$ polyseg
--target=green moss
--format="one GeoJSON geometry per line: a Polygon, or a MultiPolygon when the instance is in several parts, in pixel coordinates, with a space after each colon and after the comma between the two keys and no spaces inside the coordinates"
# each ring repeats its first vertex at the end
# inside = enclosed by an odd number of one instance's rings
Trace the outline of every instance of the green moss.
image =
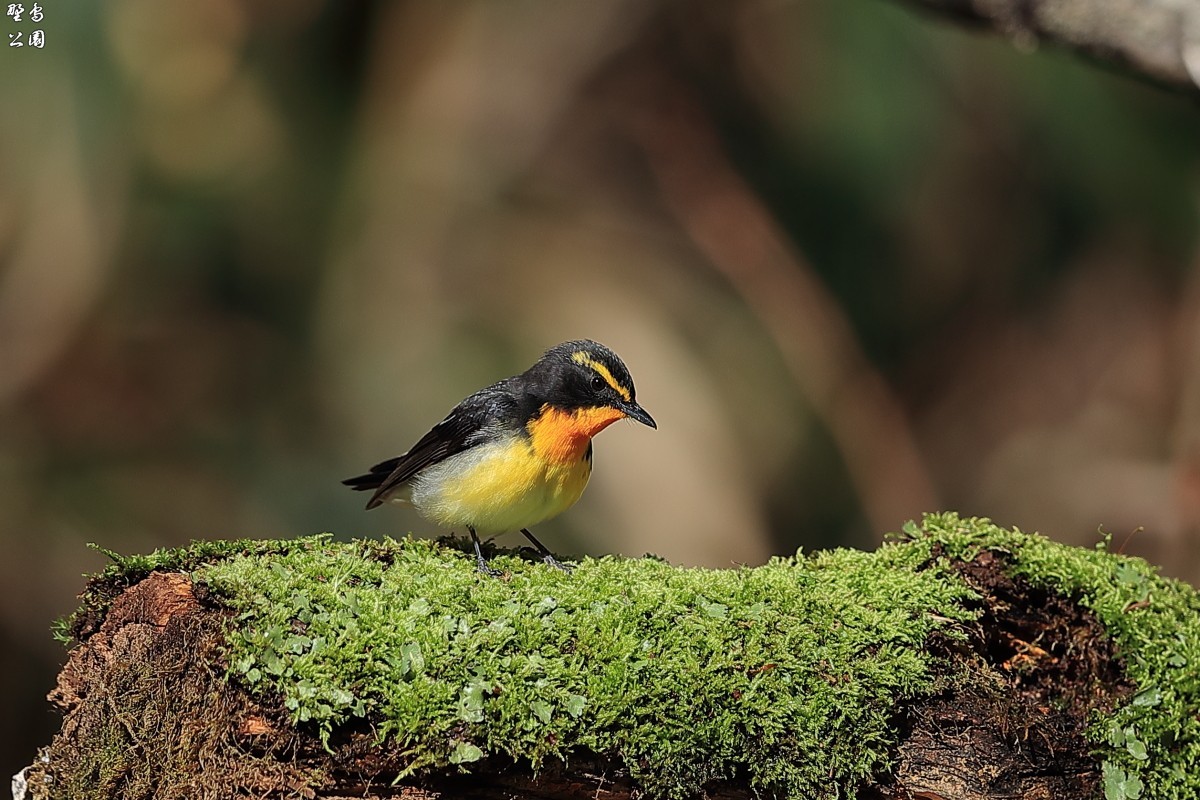
{"type": "Polygon", "coordinates": [[[582,748],[623,760],[638,779],[655,793],[676,796],[695,792],[707,782],[738,776],[793,797],[831,797],[887,768],[894,743],[894,716],[901,700],[933,690],[935,672],[921,646],[934,629],[971,616],[961,603],[970,595],[961,583],[935,571],[915,571],[919,553],[838,551],[800,560],[780,559],[758,569],[723,570],[679,569],[651,559],[587,559],[570,575],[507,556],[492,562],[511,574],[505,581],[480,576],[469,558],[421,541],[339,544],[321,540],[274,557],[237,557],[204,567],[195,574],[240,612],[233,631],[232,673],[251,687],[279,691],[297,720],[315,722],[325,735],[355,716],[373,719],[379,735],[411,754],[410,770],[502,756],[538,764],[582,748]]]}
{"type": "Polygon", "coordinates": [[[1192,588],[1160,577],[1144,562],[1097,549],[1078,549],[950,513],[905,526],[905,536],[872,553],[838,550],[736,570],[680,569],[652,559],[588,558],[570,575],[505,554],[492,562],[508,573],[503,580],[479,575],[469,555],[429,541],[390,540],[338,543],[326,535],[288,542],[207,544],[114,564],[106,581],[113,587],[155,568],[184,569],[233,610],[228,633],[229,675],[263,698],[280,698],[293,717],[335,746],[339,725],[373,730],[391,753],[403,753],[408,774],[431,768],[469,768],[480,759],[517,760],[535,765],[591,751],[623,763],[652,794],[681,797],[721,779],[747,780],[755,789],[795,798],[846,796],[890,767],[898,742],[897,716],[914,700],[939,692],[958,677],[926,647],[932,633],[961,637],[982,606],[953,565],[986,549],[999,554],[1014,574],[1090,609],[1109,631],[1138,689],[1122,708],[1093,720],[1091,738],[1104,765],[1106,800],[1195,797],[1194,775],[1200,773],[1200,601],[1192,588]]]}
{"type": "Polygon", "coordinates": [[[1110,716],[1096,717],[1090,736],[1103,760],[1106,800],[1144,797],[1159,800],[1193,800],[1200,788],[1200,596],[1192,586],[1158,576],[1157,569],[1143,560],[1111,553],[1105,540],[1092,550],[1064,546],[1037,535],[1003,530],[982,519],[964,519],[949,513],[926,517],[914,543],[938,543],[949,555],[968,559],[983,548],[1007,553],[1014,572],[1040,587],[1071,597],[1096,615],[1114,641],[1137,691],[1129,703],[1110,716]]]}
{"type": "MultiPolygon", "coordinates": [[[[88,546],[109,558],[111,562],[99,574],[92,576],[80,598],[80,606],[70,615],[55,622],[53,632],[56,639],[68,644],[84,639],[95,630],[112,600],[125,589],[141,580],[154,571],[189,572],[204,564],[240,555],[246,556],[282,553],[295,546],[294,542],[286,540],[198,540],[186,547],[156,549],[151,553],[125,556],[94,544],[88,546]]],[[[308,543],[331,539],[328,533],[300,541],[308,543]]]]}

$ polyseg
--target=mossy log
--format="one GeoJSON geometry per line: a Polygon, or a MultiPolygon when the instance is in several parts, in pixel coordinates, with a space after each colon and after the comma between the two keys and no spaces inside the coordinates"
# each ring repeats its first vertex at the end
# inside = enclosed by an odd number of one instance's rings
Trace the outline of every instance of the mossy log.
{"type": "Polygon", "coordinates": [[[288,541],[207,542],[141,557],[121,557],[87,585],[81,608],[64,626],[73,648],[50,699],[65,713],[61,731],[18,778],[25,796],[36,798],[686,798],[1107,798],[1192,798],[1200,796],[1200,602],[1192,587],[1159,577],[1147,563],[1111,553],[1103,541],[1094,549],[1074,548],[945,513],[912,525],[876,552],[841,550],[776,560],[762,567],[725,570],[679,569],[655,559],[585,558],[570,575],[508,552],[495,555],[503,577],[484,576],[455,541],[336,541],[327,536],[288,541]]]}

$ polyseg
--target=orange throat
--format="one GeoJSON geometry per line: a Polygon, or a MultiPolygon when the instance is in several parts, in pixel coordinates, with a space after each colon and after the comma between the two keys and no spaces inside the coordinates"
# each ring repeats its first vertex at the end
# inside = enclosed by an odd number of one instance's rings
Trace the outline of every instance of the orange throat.
{"type": "Polygon", "coordinates": [[[625,416],[623,412],[611,407],[594,407],[566,410],[547,405],[542,406],[538,414],[527,425],[533,449],[539,457],[556,464],[575,464],[584,457],[592,437],[609,425],[625,416]]]}

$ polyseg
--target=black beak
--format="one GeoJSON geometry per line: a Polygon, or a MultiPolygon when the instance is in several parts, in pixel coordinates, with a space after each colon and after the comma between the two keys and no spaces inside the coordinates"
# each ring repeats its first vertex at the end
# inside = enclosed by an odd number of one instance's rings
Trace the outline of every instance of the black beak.
{"type": "Polygon", "coordinates": [[[634,402],[628,402],[626,403],[620,403],[617,407],[629,418],[646,425],[654,429],[658,429],[656,423],[652,417],[640,406],[634,402]]]}

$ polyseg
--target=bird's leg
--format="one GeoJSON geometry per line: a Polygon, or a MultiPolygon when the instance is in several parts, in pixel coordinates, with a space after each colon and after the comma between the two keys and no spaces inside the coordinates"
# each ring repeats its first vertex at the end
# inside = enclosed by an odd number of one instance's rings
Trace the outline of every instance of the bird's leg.
{"type": "Polygon", "coordinates": [[[572,567],[557,560],[551,552],[527,529],[522,528],[521,532],[530,540],[541,555],[545,563],[555,568],[567,573],[572,572],[572,567]]]}
{"type": "Polygon", "coordinates": [[[476,567],[478,572],[494,577],[500,576],[503,573],[499,570],[492,568],[482,554],[480,541],[473,527],[467,526],[469,532],[473,541],[474,550],[476,558],[476,567]]]}

